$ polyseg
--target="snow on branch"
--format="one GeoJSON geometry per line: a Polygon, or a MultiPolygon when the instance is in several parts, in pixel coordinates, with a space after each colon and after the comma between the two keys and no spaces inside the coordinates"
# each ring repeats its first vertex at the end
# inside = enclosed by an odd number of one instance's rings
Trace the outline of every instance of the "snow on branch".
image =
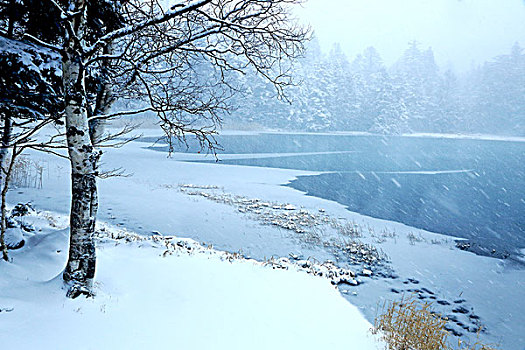
{"type": "Polygon", "coordinates": [[[60,52],[64,49],[61,47],[59,47],[45,42],[25,32],[24,37],[25,38],[41,46],[54,51],[56,52],[60,52]]]}

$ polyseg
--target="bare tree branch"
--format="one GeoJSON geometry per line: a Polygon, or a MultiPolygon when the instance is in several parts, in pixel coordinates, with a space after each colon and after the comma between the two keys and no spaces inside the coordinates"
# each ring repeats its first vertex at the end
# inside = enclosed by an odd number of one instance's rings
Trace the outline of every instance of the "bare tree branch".
{"type": "Polygon", "coordinates": [[[144,21],[111,32],[102,37],[85,50],[88,55],[93,53],[100,47],[116,39],[121,38],[140,31],[148,27],[157,25],[176,17],[192,11],[211,2],[211,0],[200,0],[189,3],[188,5],[181,7],[181,4],[177,4],[171,7],[170,11],[167,12],[153,18],[150,18],[144,21]]]}

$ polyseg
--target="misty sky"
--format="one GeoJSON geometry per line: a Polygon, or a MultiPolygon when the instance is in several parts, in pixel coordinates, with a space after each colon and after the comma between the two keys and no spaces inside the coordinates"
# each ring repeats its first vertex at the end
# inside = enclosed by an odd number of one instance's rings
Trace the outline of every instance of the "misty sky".
{"type": "Polygon", "coordinates": [[[450,64],[457,70],[469,69],[472,62],[480,63],[500,54],[508,53],[514,42],[518,41],[525,48],[525,0],[309,0],[296,12],[301,20],[311,25],[320,41],[323,48],[326,52],[334,42],[339,42],[350,59],[370,45],[376,47],[387,64],[393,63],[402,53],[410,41],[415,40],[421,43],[421,48],[432,47],[438,64],[448,68],[450,64]]]}

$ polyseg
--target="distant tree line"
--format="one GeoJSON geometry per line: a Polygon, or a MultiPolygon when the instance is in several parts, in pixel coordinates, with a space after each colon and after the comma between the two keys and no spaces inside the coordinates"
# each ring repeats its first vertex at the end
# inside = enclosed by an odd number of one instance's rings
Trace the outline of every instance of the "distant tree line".
{"type": "Polygon", "coordinates": [[[298,61],[294,69],[298,84],[288,89],[287,100],[277,100],[274,88],[255,74],[239,75],[236,82],[244,94],[233,104],[239,106],[232,114],[224,117],[226,122],[237,123],[256,123],[267,127],[314,131],[347,130],[376,132],[390,134],[417,132],[436,132],[491,133],[521,135],[525,134],[525,54],[517,42],[508,54],[499,56],[459,76],[450,69],[443,70],[436,64],[432,48],[421,49],[417,42],[411,42],[400,58],[391,67],[387,67],[374,47],[369,47],[351,62],[336,43],[327,55],[322,53],[318,43],[315,39],[310,42],[308,50],[302,59],[298,61]]]}

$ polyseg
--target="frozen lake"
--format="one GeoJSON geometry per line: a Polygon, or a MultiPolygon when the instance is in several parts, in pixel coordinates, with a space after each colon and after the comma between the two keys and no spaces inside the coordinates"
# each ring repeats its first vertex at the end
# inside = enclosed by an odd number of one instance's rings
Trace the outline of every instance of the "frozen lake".
{"type": "MultiPolygon", "coordinates": [[[[235,159],[221,159],[221,164],[230,164],[315,171],[324,172],[319,175],[299,177],[288,185],[311,195],[336,201],[346,206],[352,211],[378,218],[396,221],[426,230],[469,239],[472,251],[486,255],[503,257],[525,246],[525,142],[510,141],[368,135],[282,134],[264,133],[249,135],[228,135],[217,138],[223,149],[219,154],[236,154],[235,159]]],[[[188,148],[180,146],[176,151],[197,152],[199,146],[190,142],[188,148]]],[[[155,150],[166,151],[166,147],[158,145],[155,150]]]]}

